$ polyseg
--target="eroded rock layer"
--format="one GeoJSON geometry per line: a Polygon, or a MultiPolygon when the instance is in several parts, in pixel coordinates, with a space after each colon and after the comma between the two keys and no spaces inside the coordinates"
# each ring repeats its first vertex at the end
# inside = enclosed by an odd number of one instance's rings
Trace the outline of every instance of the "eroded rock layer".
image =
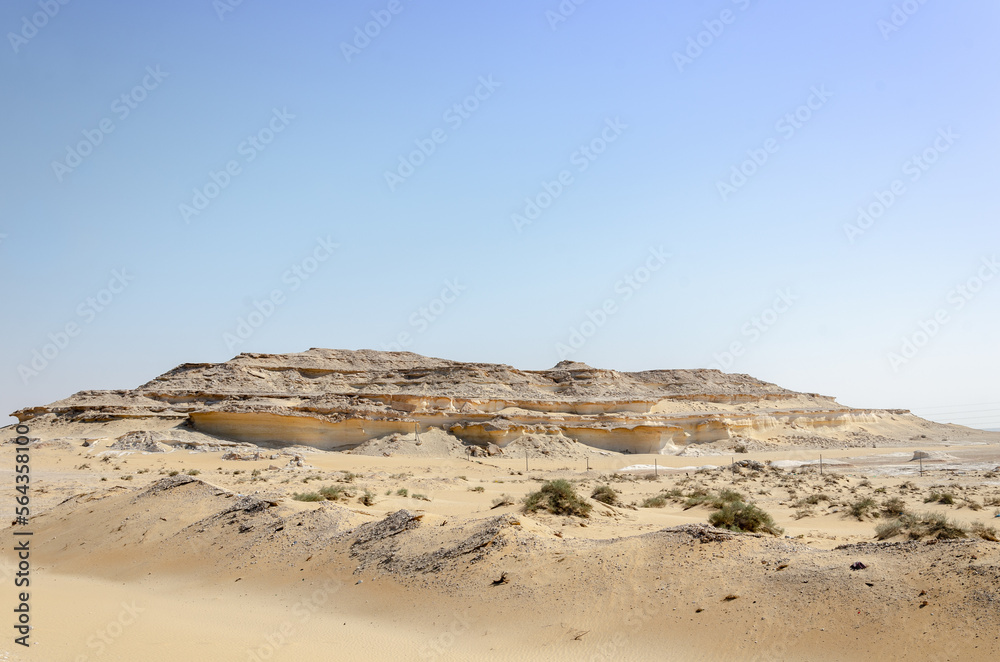
{"type": "Polygon", "coordinates": [[[655,370],[629,373],[595,368],[567,360],[548,370],[530,371],[497,364],[464,363],[399,352],[312,349],[295,355],[243,354],[221,364],[184,364],[133,390],[81,392],[47,406],[27,408],[14,413],[19,420],[63,420],[97,422],[143,419],[190,425],[199,431],[230,440],[273,445],[308,445],[327,450],[347,450],[374,438],[441,428],[468,444],[501,446],[527,435],[560,435],[602,450],[632,453],[676,453],[693,444],[732,440],[769,441],[820,435],[836,438],[862,434],[899,438],[921,432],[947,430],[900,410],[855,409],[838,404],[832,397],[791,391],[746,375],[709,370],[655,370]]]}

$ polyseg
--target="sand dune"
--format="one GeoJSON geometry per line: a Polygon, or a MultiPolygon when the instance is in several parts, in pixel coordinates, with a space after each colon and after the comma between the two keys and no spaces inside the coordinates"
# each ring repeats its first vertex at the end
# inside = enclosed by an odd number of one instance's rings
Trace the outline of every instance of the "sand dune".
{"type": "MultiPolygon", "coordinates": [[[[922,503],[935,488],[980,505],[1000,497],[999,474],[928,469],[925,475],[868,477],[858,463],[886,461],[884,451],[841,451],[843,463],[821,478],[816,469],[749,471],[670,469],[653,481],[646,471],[614,474],[606,467],[565,466],[566,460],[532,458],[529,472],[519,460],[359,456],[314,451],[306,467],[267,469],[274,461],[222,461],[222,452],[121,453],[107,450],[111,440],[88,446],[37,443],[41,512],[32,523],[38,558],[34,648],[28,653],[7,645],[9,659],[289,659],[552,659],[904,659],[986,659],[1000,652],[1000,544],[978,539],[872,542],[877,519],[849,517],[839,504],[868,494],[877,500],[900,494],[910,509],[936,509],[960,521],[990,523],[993,509],[922,503]],[[662,508],[630,508],[650,495],[694,487],[739,490],[775,516],[784,536],[722,533],[705,525],[711,509],[671,502],[662,508]],[[595,505],[588,519],[521,512],[518,501],[544,479],[570,477],[584,495],[600,483],[619,491],[623,506],[595,505]],[[322,485],[346,487],[351,498],[315,503],[295,501],[290,495],[322,485]],[[821,491],[829,496],[799,520],[789,490],[799,499],[821,491]],[[492,510],[493,500],[511,494],[515,503],[492,510]],[[366,488],[377,496],[370,507],[357,501],[366,488]],[[850,571],[855,561],[866,563],[867,570],[850,571]]],[[[1000,453],[996,447],[948,448],[960,461],[977,461],[1000,453]]],[[[596,457],[591,462],[625,467],[634,460],[652,465],[652,456],[596,457]]],[[[693,458],[673,458],[679,467],[693,458]]]]}
{"type": "MultiPolygon", "coordinates": [[[[571,363],[535,373],[499,366],[455,363],[412,355],[313,351],[299,355],[245,355],[219,366],[184,366],[131,392],[85,392],[60,403],[18,412],[31,428],[31,649],[0,643],[0,660],[584,660],[988,660],[1000,653],[1000,487],[1000,435],[929,423],[903,412],[840,411],[833,399],[787,391],[749,378],[706,371],[617,373],[571,363]],[[212,435],[190,422],[197,411],[276,412],[279,417],[348,422],[346,444],[326,444],[295,432],[286,439],[252,443],[243,435],[212,435]],[[525,499],[556,479],[580,496],[581,516],[524,510],[525,499]],[[774,520],[759,533],[736,532],[708,524],[728,503],[761,509],[774,520]],[[599,437],[627,429],[621,449],[635,451],[637,439],[659,434],[649,453],[620,452],[599,437]],[[690,434],[673,447],[680,417],[717,432],[690,434]],[[335,394],[365,383],[366,396],[335,394]],[[418,394],[433,387],[445,401],[418,394]]],[[[9,582],[15,569],[9,556],[0,569],[9,582]]],[[[18,597],[8,590],[4,606],[13,611],[18,597]]]]}

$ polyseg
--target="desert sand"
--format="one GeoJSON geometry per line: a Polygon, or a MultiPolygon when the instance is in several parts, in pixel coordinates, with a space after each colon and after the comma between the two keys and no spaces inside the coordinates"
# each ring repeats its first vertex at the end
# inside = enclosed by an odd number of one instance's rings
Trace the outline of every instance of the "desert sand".
{"type": "MultiPolygon", "coordinates": [[[[1000,454],[1000,435],[923,422],[907,413],[850,410],[816,429],[802,412],[784,421],[773,414],[794,399],[828,412],[839,408],[831,398],[781,392],[754,384],[759,401],[734,392],[686,401],[714,423],[712,437],[697,439],[697,426],[657,419],[684,399],[614,392],[648,428],[663,426],[656,453],[627,453],[580,442],[573,432],[584,425],[613,431],[624,423],[625,414],[571,414],[561,428],[552,411],[565,408],[568,396],[528,411],[522,398],[503,425],[484,425],[470,405],[463,423],[459,407],[424,408],[417,424],[394,412],[364,417],[357,402],[341,402],[355,417],[311,413],[350,432],[348,449],[290,441],[207,433],[189,420],[198,411],[262,412],[242,393],[239,408],[220,396],[201,406],[172,393],[178,404],[152,414],[103,405],[40,406],[21,419],[30,429],[32,517],[28,526],[12,526],[4,533],[31,530],[31,648],[0,641],[0,660],[487,660],[867,660],[871,659],[988,660],[1000,654],[1000,454]],[[772,532],[736,532],[708,524],[722,496],[754,504],[774,518],[772,532]],[[525,496],[560,478],[568,481],[591,510],[584,516],[524,511],[525,496]],[[887,530],[900,512],[947,516],[950,528],[887,530]],[[394,421],[363,440],[353,432],[377,419],[394,421]],[[615,491],[611,504],[590,497],[600,485],[615,491]],[[767,415],[777,424],[746,424],[767,415]],[[473,440],[460,435],[478,424],[473,440]]],[[[16,606],[13,553],[3,563],[7,614],[16,606]]],[[[292,395],[270,396],[270,407],[289,407],[292,395]]],[[[3,449],[13,453],[14,426],[5,429],[3,449]]],[[[118,392],[114,397],[137,402],[136,392],[118,392]]],[[[577,400],[607,403],[590,391],[577,400]]],[[[601,386],[590,376],[576,390],[601,386]]],[[[0,469],[12,486],[12,462],[0,469]]]]}

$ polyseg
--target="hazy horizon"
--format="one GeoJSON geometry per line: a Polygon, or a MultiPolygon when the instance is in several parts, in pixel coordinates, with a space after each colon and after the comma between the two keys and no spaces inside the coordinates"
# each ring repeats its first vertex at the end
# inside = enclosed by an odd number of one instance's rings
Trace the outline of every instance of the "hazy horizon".
{"type": "Polygon", "coordinates": [[[17,0],[0,7],[0,67],[9,95],[0,112],[8,131],[0,191],[0,285],[11,312],[0,324],[7,348],[0,364],[2,414],[90,389],[132,388],[184,362],[223,362],[242,352],[287,353],[314,347],[400,349],[443,358],[545,370],[564,358],[622,371],[712,367],[746,374],[799,391],[827,393],[850,407],[903,408],[937,421],[1000,429],[996,334],[1000,321],[996,168],[999,84],[984,74],[1000,65],[1000,6],[980,0],[956,4],[851,1],[820,6],[739,0],[676,6],[648,1],[424,4],[387,0],[341,5],[182,0],[169,6],[17,0]]]}

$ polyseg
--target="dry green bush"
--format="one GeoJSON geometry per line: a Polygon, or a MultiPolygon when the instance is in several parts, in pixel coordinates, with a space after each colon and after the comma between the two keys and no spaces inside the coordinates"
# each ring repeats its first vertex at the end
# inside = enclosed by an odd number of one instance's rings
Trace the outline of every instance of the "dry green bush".
{"type": "Polygon", "coordinates": [[[775,525],[772,517],[767,513],[755,505],[743,503],[742,501],[735,501],[726,504],[721,508],[709,516],[709,523],[716,527],[737,531],[769,533],[776,536],[782,534],[783,530],[775,525]]]}
{"type": "Polygon", "coordinates": [[[588,517],[593,506],[577,494],[572,484],[563,479],[547,481],[538,491],[528,494],[524,501],[524,511],[533,513],[539,510],[544,510],[553,514],[571,516],[588,517]]]}

